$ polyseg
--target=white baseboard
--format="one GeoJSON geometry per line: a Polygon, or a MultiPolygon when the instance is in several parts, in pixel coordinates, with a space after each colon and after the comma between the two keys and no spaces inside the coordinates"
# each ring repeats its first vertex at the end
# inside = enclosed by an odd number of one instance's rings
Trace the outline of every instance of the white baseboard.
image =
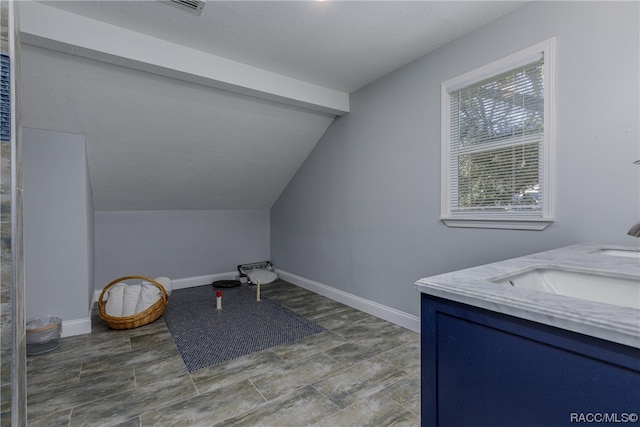
{"type": "Polygon", "coordinates": [[[331,299],[367,313],[403,327],[418,333],[420,333],[420,318],[384,305],[374,302],[323,284],[288,272],[277,269],[278,276],[282,279],[296,285],[331,299]]]}
{"type": "Polygon", "coordinates": [[[235,276],[239,275],[238,271],[232,272],[220,273],[213,274],[179,279],[172,279],[172,285],[173,289],[180,289],[199,286],[203,285],[210,284],[215,281],[220,280],[233,280],[235,276]]]}
{"type": "MultiPolygon", "coordinates": [[[[238,271],[234,272],[230,272],[220,273],[176,279],[172,279],[172,289],[181,289],[209,284],[218,280],[232,280],[238,275],[238,271]]],[[[97,302],[103,289],[99,289],[94,291],[92,302],[92,305],[97,302]]]]}
{"type": "Polygon", "coordinates": [[[66,337],[78,335],[87,334],[91,332],[91,322],[90,318],[85,318],[83,319],[79,319],[64,321],[62,320],[61,337],[66,337]]]}
{"type": "MultiPolygon", "coordinates": [[[[398,325],[418,333],[420,333],[420,318],[384,305],[363,298],[297,275],[282,270],[276,269],[278,276],[284,280],[313,292],[398,325]]],[[[173,289],[181,289],[209,284],[217,280],[230,280],[235,278],[238,272],[229,272],[176,279],[172,279],[172,285],[173,289]]],[[[102,290],[95,290],[92,304],[97,302],[102,290]]],[[[89,324],[87,331],[82,333],[86,333],[90,332],[90,319],[85,319],[89,324]]],[[[65,322],[63,322],[63,336],[65,336],[65,322]]],[[[70,327],[70,330],[75,330],[76,327],[70,327]]]]}

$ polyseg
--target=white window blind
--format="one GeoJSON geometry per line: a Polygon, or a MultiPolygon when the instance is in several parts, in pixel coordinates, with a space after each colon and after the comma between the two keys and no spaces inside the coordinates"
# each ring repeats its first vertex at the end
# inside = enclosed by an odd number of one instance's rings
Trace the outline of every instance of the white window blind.
{"type": "Polygon", "coordinates": [[[541,205],[538,200],[540,193],[544,188],[541,175],[544,122],[543,59],[457,91],[451,94],[451,127],[450,131],[451,181],[451,212],[480,211],[486,213],[530,214],[541,211],[541,205]]]}
{"type": "Polygon", "coordinates": [[[443,104],[443,154],[443,183],[443,221],[447,218],[504,219],[549,218],[550,197],[546,194],[549,190],[546,169],[551,152],[547,146],[551,134],[546,128],[550,115],[545,109],[550,103],[545,102],[547,67],[544,48],[518,56],[518,65],[514,66],[513,59],[504,62],[500,71],[487,74],[484,69],[482,80],[476,79],[469,82],[468,75],[462,80],[443,84],[443,96],[448,97],[443,104]]]}

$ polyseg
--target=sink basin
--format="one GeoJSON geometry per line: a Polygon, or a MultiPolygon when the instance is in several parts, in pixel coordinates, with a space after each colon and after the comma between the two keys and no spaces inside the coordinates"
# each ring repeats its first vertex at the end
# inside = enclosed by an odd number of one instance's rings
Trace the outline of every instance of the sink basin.
{"type": "Polygon", "coordinates": [[[523,273],[501,278],[493,282],[520,288],[555,294],[632,308],[640,309],[640,278],[624,278],[571,271],[553,268],[537,268],[523,273]]]}
{"type": "Polygon", "coordinates": [[[598,253],[613,256],[623,257],[636,258],[640,259],[640,250],[635,249],[612,249],[603,248],[594,252],[598,253]]]}

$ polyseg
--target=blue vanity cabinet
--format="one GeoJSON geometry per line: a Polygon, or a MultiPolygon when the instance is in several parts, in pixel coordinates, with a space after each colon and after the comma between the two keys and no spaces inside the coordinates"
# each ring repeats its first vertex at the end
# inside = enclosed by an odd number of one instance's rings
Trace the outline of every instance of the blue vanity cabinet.
{"type": "Polygon", "coordinates": [[[530,321],[424,294],[421,298],[421,416],[423,426],[456,427],[500,427],[600,425],[639,425],[640,405],[640,349],[618,344],[530,321]]]}

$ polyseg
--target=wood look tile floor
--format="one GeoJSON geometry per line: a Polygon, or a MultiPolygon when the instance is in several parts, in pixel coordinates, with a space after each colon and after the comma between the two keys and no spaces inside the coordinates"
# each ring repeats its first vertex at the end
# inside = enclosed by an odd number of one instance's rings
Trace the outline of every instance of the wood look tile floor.
{"type": "Polygon", "coordinates": [[[109,330],[94,312],[92,334],[62,338],[61,346],[52,352],[28,358],[28,426],[277,426],[418,426],[420,422],[420,346],[418,334],[280,280],[262,287],[263,295],[322,325],[327,331],[293,342],[189,373],[162,318],[152,324],[126,331],[109,330]]]}

